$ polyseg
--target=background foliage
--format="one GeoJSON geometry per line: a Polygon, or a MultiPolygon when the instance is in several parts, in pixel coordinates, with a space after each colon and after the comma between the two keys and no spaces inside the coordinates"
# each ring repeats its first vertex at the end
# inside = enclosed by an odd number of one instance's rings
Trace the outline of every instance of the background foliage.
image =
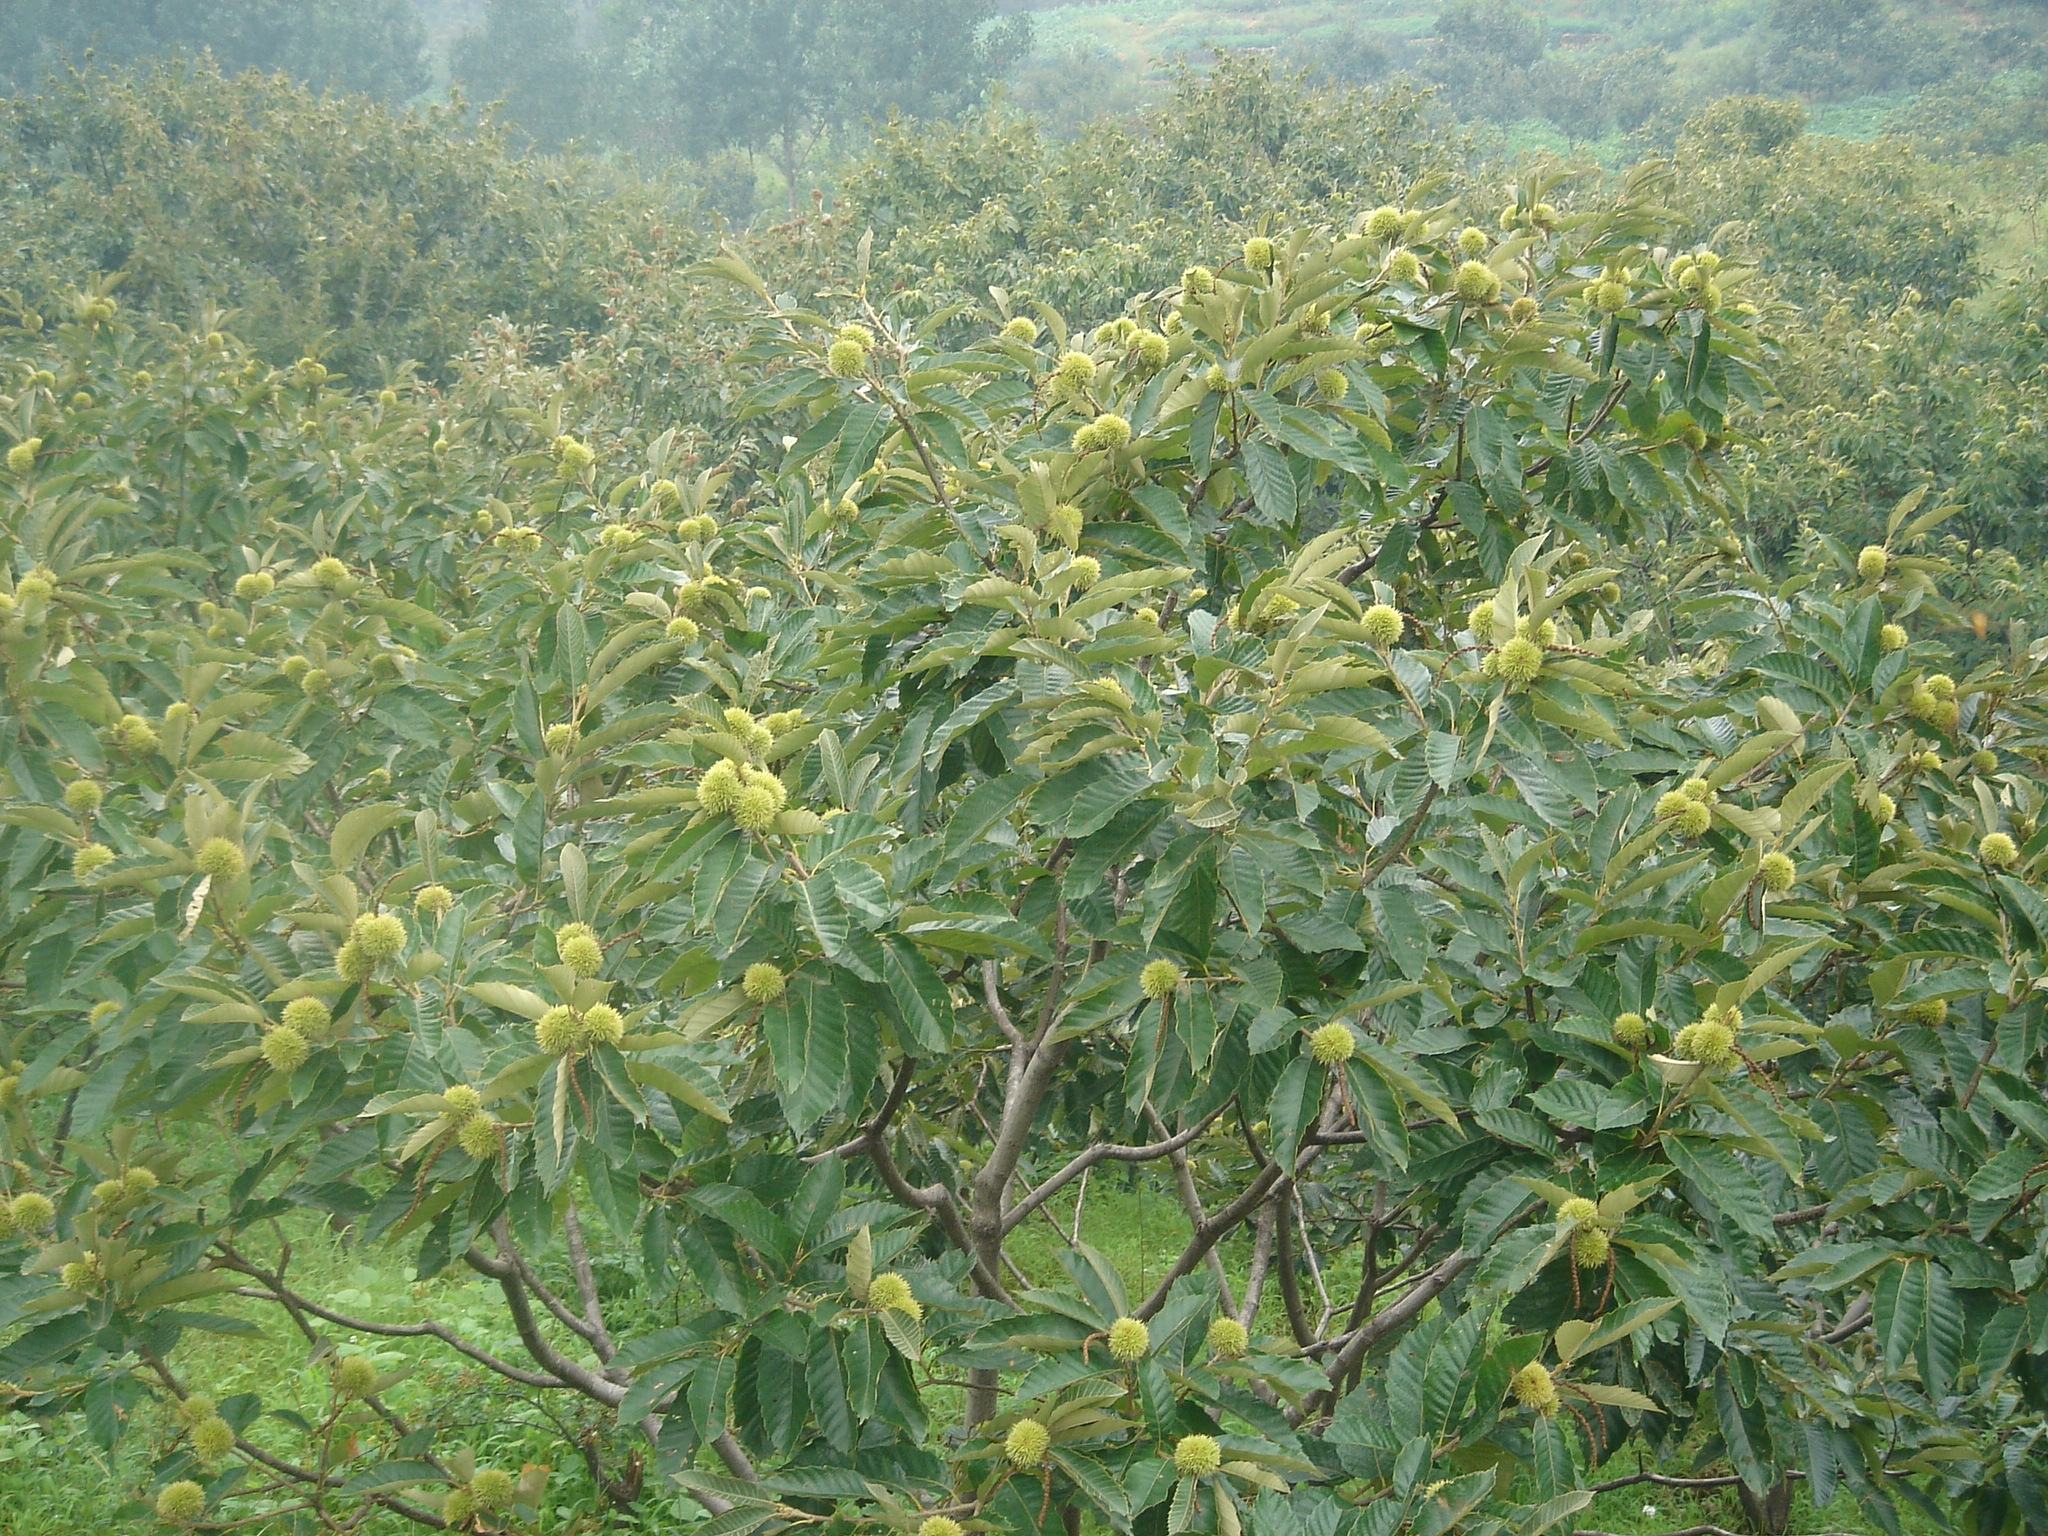
{"type": "Polygon", "coordinates": [[[249,68],[285,71],[315,83],[386,98],[408,99],[429,81],[423,55],[427,37],[418,8],[407,0],[104,0],[11,0],[0,8],[0,55],[8,84],[14,92],[37,90],[48,75],[91,55],[102,62],[126,64],[165,53],[210,51],[223,69],[234,73],[249,68]]]}

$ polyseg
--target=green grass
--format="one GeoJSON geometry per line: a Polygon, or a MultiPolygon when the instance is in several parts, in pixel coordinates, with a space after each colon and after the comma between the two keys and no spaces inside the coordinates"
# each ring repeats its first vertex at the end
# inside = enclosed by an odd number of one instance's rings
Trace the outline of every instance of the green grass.
{"type": "MultiPolygon", "coordinates": [[[[1574,1522],[1578,1527],[1612,1533],[1616,1536],[1650,1536],[1706,1523],[1737,1531],[1749,1529],[1734,1489],[1682,1490],[1645,1484],[1600,1495],[1574,1522]]],[[[1865,1517],[1848,1491],[1838,1492],[1826,1509],[1814,1510],[1802,1487],[1796,1490],[1787,1536],[1818,1536],[1822,1533],[1848,1533],[1852,1536],[1879,1536],[1879,1528],[1865,1517]]],[[[1949,1536],[1948,1530],[1915,1511],[1904,1510],[1901,1519],[1902,1529],[1912,1536],[1949,1536]]],[[[1627,1475],[1631,1468],[1618,1463],[1608,1469],[1609,1478],[1627,1475]]]]}
{"type": "Polygon", "coordinates": [[[114,1465],[86,1437],[76,1420],[65,1419],[47,1428],[19,1415],[0,1418],[0,1527],[9,1536],[74,1536],[81,1531],[118,1531],[135,1528],[114,1515],[122,1500],[114,1465]]]}
{"type": "MultiPolygon", "coordinates": [[[[339,1349],[370,1354],[383,1371],[407,1373],[382,1397],[409,1420],[436,1424],[440,1454],[467,1443],[482,1463],[516,1470],[529,1462],[553,1467],[543,1530],[563,1536],[596,1528],[597,1514],[586,1471],[563,1432],[608,1422],[608,1415],[566,1394],[529,1395],[520,1389],[501,1390],[495,1379],[432,1340],[354,1336],[327,1329],[339,1349]]],[[[40,1426],[23,1416],[0,1417],[0,1536],[75,1536],[80,1531],[161,1534],[163,1527],[143,1510],[122,1510],[146,1479],[154,1454],[170,1444],[176,1431],[164,1416],[144,1406],[111,1457],[91,1441],[77,1415],[40,1426]]],[[[361,1249],[309,1219],[287,1227],[295,1251],[290,1275],[295,1288],[338,1310],[375,1322],[406,1322],[432,1315],[503,1358],[524,1359],[493,1284],[458,1271],[429,1282],[414,1281],[400,1252],[361,1249]]],[[[226,1297],[214,1310],[244,1317],[262,1328],[260,1336],[188,1334],[173,1362],[190,1389],[224,1400],[239,1392],[259,1391],[267,1409],[293,1409],[316,1421],[329,1403],[326,1367],[312,1360],[309,1343],[273,1305],[226,1297]]],[[[646,1498],[630,1522],[609,1524],[608,1530],[668,1530],[701,1514],[693,1503],[675,1494],[646,1498]]],[[[297,1460],[305,1442],[281,1423],[260,1420],[248,1437],[297,1460]]],[[[420,1529],[393,1515],[368,1521],[361,1536],[395,1536],[420,1529]]],[[[280,1519],[243,1527],[259,1536],[292,1528],[280,1519]]]]}
{"type": "Polygon", "coordinates": [[[1809,122],[1812,131],[1850,140],[1871,141],[1881,137],[1891,116],[1914,99],[1914,92],[1897,92],[1816,105],[1810,109],[1809,122]]]}

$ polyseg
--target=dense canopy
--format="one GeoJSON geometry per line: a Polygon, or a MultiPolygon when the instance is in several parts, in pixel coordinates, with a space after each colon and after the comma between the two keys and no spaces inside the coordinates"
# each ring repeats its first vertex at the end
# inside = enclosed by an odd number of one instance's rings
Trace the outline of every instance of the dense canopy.
{"type": "Polygon", "coordinates": [[[1672,254],[1638,202],[1560,214],[1532,179],[1491,231],[1391,204],[1340,230],[1260,235],[1083,335],[1053,312],[905,315],[856,286],[793,308],[730,254],[704,269],[749,329],[735,410],[784,445],[747,477],[692,463],[672,433],[597,435],[508,375],[359,395],[310,360],[273,370],[223,334],[134,325],[105,297],[9,344],[6,903],[10,976],[4,1377],[19,1407],[81,1406],[111,1439],[146,1397],[174,1407],[149,1494],[173,1523],[373,1508],[463,1527],[535,1519],[545,1475],[492,1467],[386,1398],[395,1381],[339,1338],[423,1331],[509,1384],[587,1401],[591,1476],[621,1504],[648,1478],[690,1489],[729,1534],[802,1522],[1235,1530],[1279,1507],[1322,1530],[1543,1530],[1570,1519],[1619,1447],[1704,1432],[1763,1502],[1795,1471],[1892,1529],[1901,1499],[2003,1514],[2033,1507],[2038,1282],[2040,859],[2040,652],[2021,637],[1959,679],[1919,628],[1943,571],[1920,547],[1952,507],[1902,503],[1883,541],[1775,582],[1724,532],[1643,588],[1629,549],[1718,518],[1721,446],[1762,401],[1743,268],[1705,249],[1672,254]],[[438,1320],[381,1325],[297,1288],[288,1223],[307,1211],[498,1288],[511,1344],[438,1320]],[[193,1396],[178,1361],[225,1295],[279,1303],[332,1371],[321,1415],[193,1396]],[[1142,1278],[1073,1234],[1020,1258],[1020,1236],[1117,1163],[1161,1171],[1185,1221],[1142,1278]],[[623,1303],[596,1280],[601,1255],[634,1273],[623,1303]]]}

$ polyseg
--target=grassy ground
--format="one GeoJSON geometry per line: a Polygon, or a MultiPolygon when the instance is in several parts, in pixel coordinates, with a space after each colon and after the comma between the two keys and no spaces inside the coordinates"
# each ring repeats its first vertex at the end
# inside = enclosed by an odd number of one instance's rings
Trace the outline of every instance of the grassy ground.
{"type": "MultiPolygon", "coordinates": [[[[1578,1527],[1624,1536],[1645,1536],[1707,1524],[1737,1531],[1747,1530],[1739,1500],[1732,1489],[1696,1492],[1643,1485],[1602,1495],[1575,1520],[1578,1527]]],[[[1879,1528],[1865,1518],[1848,1493],[1838,1493],[1827,1509],[1814,1510],[1802,1491],[1796,1493],[1787,1536],[1879,1536],[1879,1528]]],[[[1947,1529],[1912,1511],[1902,1516],[1902,1529],[1911,1536],[1949,1536],[1947,1529]]],[[[1612,1476],[1626,1475],[1626,1467],[1610,1468],[1612,1476]]]]}
{"type": "MultiPolygon", "coordinates": [[[[434,1341],[334,1335],[343,1351],[368,1353],[383,1371],[409,1373],[383,1396],[408,1419],[439,1425],[438,1452],[469,1444],[483,1466],[552,1466],[545,1530],[565,1536],[598,1528],[587,1474],[564,1440],[585,1422],[600,1422],[562,1397],[542,1399],[498,1391],[493,1380],[434,1341]]],[[[155,1413],[143,1412],[111,1458],[93,1443],[75,1417],[41,1428],[25,1418],[0,1416],[0,1536],[76,1536],[79,1531],[162,1534],[162,1524],[130,1501],[156,1450],[169,1442],[174,1430],[155,1413]]],[[[360,1250],[310,1221],[292,1226],[294,1284],[334,1308],[377,1322],[407,1322],[431,1315],[506,1358],[521,1356],[493,1284],[459,1276],[416,1283],[399,1254],[360,1250]]],[[[174,1362],[190,1388],[223,1401],[239,1392],[260,1391],[268,1408],[291,1408],[317,1420],[329,1402],[327,1369],[310,1359],[310,1345],[273,1306],[228,1298],[215,1307],[259,1324],[261,1336],[189,1335],[174,1362]]],[[[669,1530],[698,1511],[677,1495],[649,1499],[631,1522],[604,1526],[609,1530],[669,1530]]],[[[249,1437],[281,1453],[296,1454],[303,1440],[261,1420],[249,1437]]],[[[419,1529],[393,1516],[366,1524],[362,1536],[394,1536],[419,1529]]],[[[246,1527],[255,1536],[281,1536],[292,1525],[281,1519],[246,1527]]]]}

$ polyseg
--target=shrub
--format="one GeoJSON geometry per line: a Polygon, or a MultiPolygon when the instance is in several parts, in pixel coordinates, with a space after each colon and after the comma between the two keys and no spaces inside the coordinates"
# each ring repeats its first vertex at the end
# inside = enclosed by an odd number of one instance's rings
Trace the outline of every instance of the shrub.
{"type": "Polygon", "coordinates": [[[1206,74],[1180,67],[1167,100],[1134,119],[1094,121],[1068,141],[1051,142],[1030,122],[997,106],[950,126],[923,127],[894,119],[880,128],[872,146],[839,180],[848,243],[873,228],[875,278],[886,285],[904,283],[932,308],[959,297],[977,302],[993,284],[1092,319],[1114,313],[1128,293],[1171,285],[1194,251],[1213,256],[1226,245],[1237,248],[1260,212],[1284,221],[1347,223],[1360,208],[1399,198],[1418,183],[1461,184],[1470,147],[1461,133],[1438,122],[1427,93],[1401,81],[1371,90],[1312,87],[1257,57],[1225,54],[1206,74]]]}
{"type": "Polygon", "coordinates": [[[1839,297],[1866,311],[1889,306],[1910,294],[1940,307],[1973,293],[1983,277],[1981,255],[1989,228],[1985,215],[1957,201],[1952,175],[1896,139],[1865,144],[1793,132],[1796,103],[1719,103],[1688,122],[1680,137],[1673,198],[1688,223],[1687,240],[1723,239],[1730,225],[1787,296],[1807,304],[1839,297]]]}
{"type": "Polygon", "coordinates": [[[182,0],[174,5],[141,0],[17,0],[0,13],[0,65],[14,93],[37,91],[71,65],[127,65],[176,51],[190,57],[206,50],[229,74],[252,68],[289,74],[314,84],[396,100],[408,99],[429,84],[423,56],[427,38],[420,12],[405,0],[182,0]]]}
{"type": "Polygon", "coordinates": [[[1822,100],[1913,87],[1944,77],[1959,62],[1945,40],[1912,10],[1893,7],[1880,0],[1771,0],[1762,38],[1761,72],[1771,87],[1822,100]]]}
{"type": "Polygon", "coordinates": [[[1788,339],[1788,362],[1779,372],[1786,403],[1772,418],[1753,467],[1752,517],[1770,548],[1790,554],[1805,525],[1854,547],[1877,535],[1890,508],[1904,496],[1932,488],[1956,510],[1946,528],[1958,542],[1944,552],[1959,568],[1946,593],[1954,602],[2004,619],[2027,619],[2039,607],[2039,559],[2048,552],[2034,511],[2048,492],[2048,437],[2034,407],[2048,362],[2039,338],[2048,316],[2048,286],[2036,277],[2018,277],[1994,287],[1969,304],[1941,309],[1911,297],[1866,318],[1843,303],[1820,311],[1817,324],[1788,339]]]}
{"type": "Polygon", "coordinates": [[[504,130],[487,122],[466,126],[457,108],[401,112],[355,98],[319,95],[278,75],[224,75],[211,61],[63,78],[42,95],[13,98],[0,107],[1,205],[13,234],[0,258],[0,287],[15,289],[29,310],[51,320],[67,312],[76,289],[97,274],[119,274],[121,302],[187,322],[207,300],[236,306],[244,339],[280,365],[315,352],[362,383],[378,382],[409,360],[443,379],[480,324],[492,316],[543,332],[553,345],[604,326],[607,275],[659,221],[644,206],[614,199],[595,169],[518,161],[507,152],[504,130]]]}

